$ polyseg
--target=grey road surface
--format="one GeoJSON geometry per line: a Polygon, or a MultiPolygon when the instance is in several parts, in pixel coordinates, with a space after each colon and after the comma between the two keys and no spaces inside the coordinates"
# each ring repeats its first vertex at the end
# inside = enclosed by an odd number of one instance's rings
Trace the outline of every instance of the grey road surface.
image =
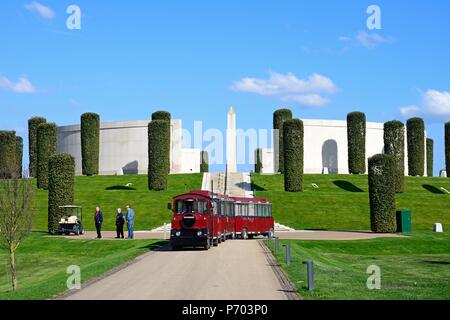
{"type": "Polygon", "coordinates": [[[209,251],[197,250],[170,251],[169,246],[145,255],[127,267],[90,284],[64,298],[69,299],[83,299],[95,300],[99,299],[118,300],[124,299],[153,300],[173,299],[180,300],[223,300],[285,300],[293,296],[280,284],[279,275],[267,260],[264,248],[255,240],[234,240],[223,243],[218,247],[211,248],[209,251]]]}

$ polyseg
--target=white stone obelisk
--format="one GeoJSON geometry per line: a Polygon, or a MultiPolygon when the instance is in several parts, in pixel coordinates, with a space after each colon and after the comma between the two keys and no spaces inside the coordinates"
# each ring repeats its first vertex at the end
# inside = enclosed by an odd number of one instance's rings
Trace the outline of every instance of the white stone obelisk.
{"type": "Polygon", "coordinates": [[[227,139],[226,140],[226,157],[227,169],[229,173],[236,173],[237,171],[236,142],[237,139],[236,134],[236,114],[232,106],[228,113],[227,139]]]}

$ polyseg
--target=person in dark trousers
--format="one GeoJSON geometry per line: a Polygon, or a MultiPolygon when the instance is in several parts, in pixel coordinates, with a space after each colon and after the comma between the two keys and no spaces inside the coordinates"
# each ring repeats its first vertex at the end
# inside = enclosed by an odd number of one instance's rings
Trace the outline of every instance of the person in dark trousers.
{"type": "Polygon", "coordinates": [[[116,227],[117,237],[115,238],[120,239],[118,238],[124,239],[124,227],[125,221],[124,216],[122,213],[121,207],[117,209],[116,220],[116,227]]]}
{"type": "Polygon", "coordinates": [[[103,214],[98,206],[96,209],[94,217],[97,233],[97,239],[101,239],[102,238],[101,231],[102,224],[103,220],[103,214]]]}

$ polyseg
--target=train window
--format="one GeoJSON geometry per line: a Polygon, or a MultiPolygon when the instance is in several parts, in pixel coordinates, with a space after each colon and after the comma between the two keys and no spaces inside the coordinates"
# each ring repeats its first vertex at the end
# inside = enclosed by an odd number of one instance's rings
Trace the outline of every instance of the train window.
{"type": "Polygon", "coordinates": [[[185,213],[197,213],[206,214],[207,212],[207,201],[205,200],[191,199],[184,199],[180,200],[176,200],[176,211],[178,214],[185,213]]]}
{"type": "Polygon", "coordinates": [[[255,205],[253,203],[249,203],[248,206],[248,215],[252,217],[253,216],[255,216],[255,205]]]}

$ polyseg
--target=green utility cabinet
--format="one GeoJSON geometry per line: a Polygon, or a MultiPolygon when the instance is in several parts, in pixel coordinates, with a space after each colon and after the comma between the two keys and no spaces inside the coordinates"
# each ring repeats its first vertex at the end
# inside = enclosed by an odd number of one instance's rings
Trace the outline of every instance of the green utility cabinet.
{"type": "Polygon", "coordinates": [[[402,211],[397,211],[397,232],[404,233],[408,233],[412,231],[412,217],[411,210],[400,210],[402,211]]]}

